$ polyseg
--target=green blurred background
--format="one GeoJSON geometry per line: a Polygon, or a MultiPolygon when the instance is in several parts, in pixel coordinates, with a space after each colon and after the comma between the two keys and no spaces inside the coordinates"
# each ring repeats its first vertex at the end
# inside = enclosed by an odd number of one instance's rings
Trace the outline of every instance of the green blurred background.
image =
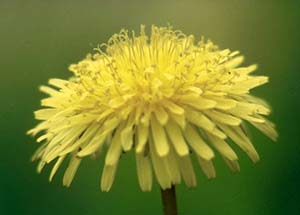
{"type": "Polygon", "coordinates": [[[85,159],[81,166],[70,189],[62,187],[62,168],[53,183],[48,183],[49,167],[40,175],[35,172],[36,164],[32,164],[29,160],[37,145],[32,138],[26,136],[25,132],[36,124],[32,112],[39,108],[39,101],[44,95],[38,91],[38,86],[46,83],[49,78],[68,78],[71,74],[67,69],[69,64],[79,61],[99,43],[106,42],[109,37],[124,27],[137,30],[140,24],[146,24],[149,28],[151,24],[164,25],[170,24],[188,34],[193,33],[198,39],[202,35],[211,39],[221,47],[239,51],[246,56],[246,64],[259,63],[257,74],[270,76],[270,83],[253,91],[254,94],[267,99],[274,109],[270,117],[277,125],[280,136],[275,144],[255,130],[251,129],[255,145],[261,156],[261,161],[254,166],[240,150],[236,149],[240,155],[241,174],[232,174],[220,159],[216,157],[217,179],[208,181],[196,166],[199,187],[189,190],[183,185],[178,186],[177,194],[180,214],[188,215],[209,214],[300,214],[300,173],[299,108],[300,12],[299,1],[198,1],[194,0],[176,1],[142,1],[134,0],[124,1],[120,0],[104,1],[89,0],[75,1],[38,1],[30,0],[18,1],[14,0],[8,1],[0,0],[0,89],[1,98],[0,113],[1,130],[0,185],[0,214],[144,214],[148,215],[161,214],[161,204],[159,188],[156,183],[152,193],[142,193],[139,188],[136,175],[134,157],[130,154],[122,159],[113,188],[110,193],[102,193],[98,187],[104,158],[97,160],[85,159]]]}

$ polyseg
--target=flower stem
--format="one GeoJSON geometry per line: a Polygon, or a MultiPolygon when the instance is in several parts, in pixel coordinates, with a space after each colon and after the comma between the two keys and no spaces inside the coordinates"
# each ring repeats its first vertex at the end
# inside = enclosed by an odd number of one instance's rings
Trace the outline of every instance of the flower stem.
{"type": "Polygon", "coordinates": [[[176,196],[175,186],[173,184],[172,187],[164,190],[162,189],[161,188],[161,193],[163,205],[164,215],[177,215],[178,213],[177,211],[176,196]]]}

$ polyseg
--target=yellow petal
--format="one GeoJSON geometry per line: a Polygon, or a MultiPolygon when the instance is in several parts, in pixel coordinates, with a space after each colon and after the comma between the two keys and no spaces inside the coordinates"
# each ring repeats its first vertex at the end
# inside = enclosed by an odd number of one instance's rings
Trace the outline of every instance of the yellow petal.
{"type": "Polygon", "coordinates": [[[151,165],[149,157],[143,155],[143,153],[136,153],[136,158],[137,172],[139,183],[141,188],[143,192],[151,191],[152,187],[152,172],[151,165]]]}
{"type": "Polygon", "coordinates": [[[65,157],[66,156],[62,156],[60,157],[59,157],[52,169],[50,174],[49,181],[53,181],[52,180],[58,169],[62,163],[65,157]]]}
{"type": "Polygon", "coordinates": [[[170,179],[173,185],[174,184],[178,184],[181,182],[181,178],[179,166],[176,157],[177,156],[172,148],[170,151],[167,156],[166,156],[162,158],[167,171],[166,174],[168,174],[170,179]]]}
{"type": "Polygon", "coordinates": [[[169,137],[178,155],[183,156],[187,155],[189,152],[188,146],[187,145],[182,135],[181,129],[180,129],[174,121],[169,120],[169,121],[166,125],[166,130],[169,137]]]}
{"type": "Polygon", "coordinates": [[[201,168],[203,172],[209,179],[217,177],[216,176],[216,172],[212,161],[211,160],[207,160],[203,159],[199,156],[197,156],[198,161],[201,168]]]}
{"type": "Polygon", "coordinates": [[[166,100],[162,102],[164,103],[162,104],[166,107],[165,108],[169,109],[172,113],[176,114],[181,115],[184,113],[184,109],[178,105],[171,101],[166,100]]]}
{"type": "Polygon", "coordinates": [[[122,150],[120,132],[121,134],[122,127],[120,126],[115,133],[113,137],[110,145],[106,155],[105,162],[105,163],[107,166],[111,166],[115,165],[118,161],[120,157],[122,150]]]}
{"type": "Polygon", "coordinates": [[[213,96],[209,96],[211,97],[207,97],[210,99],[216,101],[216,103],[215,108],[225,110],[231,109],[231,108],[235,107],[237,102],[235,100],[226,98],[219,97],[213,96]]]}
{"type": "Polygon", "coordinates": [[[186,125],[185,115],[183,114],[184,115],[180,115],[172,113],[171,112],[170,116],[172,119],[173,120],[182,128],[180,129],[184,129],[186,125]]]}
{"type": "Polygon", "coordinates": [[[204,115],[202,113],[194,111],[187,111],[186,114],[187,119],[193,124],[197,125],[197,126],[209,131],[214,129],[215,128],[215,124],[204,115]]]}
{"type": "Polygon", "coordinates": [[[216,127],[212,130],[207,132],[210,132],[208,133],[212,134],[217,137],[224,140],[225,139],[227,138],[226,134],[224,134],[221,130],[216,127]]]}
{"type": "Polygon", "coordinates": [[[164,189],[170,188],[172,184],[171,183],[171,178],[170,180],[168,173],[167,175],[167,170],[165,165],[163,161],[164,157],[158,156],[156,149],[155,149],[153,141],[151,136],[150,135],[149,142],[151,159],[153,166],[154,171],[157,179],[159,183],[161,188],[164,189]]]}
{"type": "Polygon", "coordinates": [[[85,126],[76,126],[74,127],[69,129],[65,129],[60,132],[54,136],[54,138],[48,143],[43,156],[43,159],[48,163],[50,162],[58,156],[59,156],[60,152],[64,150],[65,148],[69,148],[69,146],[73,144],[76,140],[86,128],[85,126]]]}
{"type": "Polygon", "coordinates": [[[62,106],[62,98],[58,97],[48,97],[50,98],[42,99],[41,101],[41,105],[45,107],[57,108],[61,108],[62,106]]]}
{"type": "Polygon", "coordinates": [[[150,118],[151,118],[151,114],[150,110],[147,110],[147,108],[144,112],[144,114],[142,118],[141,119],[141,123],[145,126],[149,126],[150,118]]]}
{"type": "Polygon", "coordinates": [[[182,157],[178,157],[178,163],[180,168],[181,174],[184,180],[187,187],[195,187],[197,184],[196,178],[193,167],[191,160],[189,155],[182,157]]]}
{"type": "Polygon", "coordinates": [[[251,89],[264,84],[268,82],[268,77],[264,76],[248,76],[251,77],[247,80],[241,81],[233,87],[231,88],[230,92],[234,94],[241,94],[248,93],[250,89],[251,89]]]}
{"type": "Polygon", "coordinates": [[[269,121],[266,120],[265,123],[261,123],[249,122],[258,129],[264,134],[274,141],[276,141],[278,137],[278,133],[276,132],[274,124],[273,124],[269,121]]]}
{"type": "Polygon", "coordinates": [[[223,158],[224,160],[227,165],[231,170],[233,172],[240,172],[240,167],[238,161],[234,160],[233,161],[228,159],[224,157],[223,158]]]}
{"type": "Polygon", "coordinates": [[[108,134],[105,132],[104,132],[96,135],[89,143],[89,144],[82,148],[82,150],[78,152],[77,156],[82,157],[93,154],[94,153],[101,148],[108,134]]]}
{"type": "Polygon", "coordinates": [[[251,65],[247,67],[242,67],[236,68],[235,67],[234,72],[236,72],[241,75],[247,75],[251,73],[257,69],[257,65],[251,65]]]}
{"type": "Polygon", "coordinates": [[[110,165],[105,165],[102,173],[101,182],[101,190],[105,192],[108,192],[110,190],[115,178],[116,170],[117,170],[118,162],[114,163],[116,164],[110,165]]]}
{"type": "Polygon", "coordinates": [[[188,120],[190,123],[195,125],[222,139],[226,139],[226,135],[216,127],[214,123],[207,117],[203,114],[199,112],[193,111],[189,110],[191,111],[187,111],[186,116],[188,120]]]}
{"type": "Polygon", "coordinates": [[[60,79],[51,79],[47,82],[51,85],[59,88],[62,88],[66,87],[69,82],[69,81],[64,80],[60,79]]]}
{"type": "Polygon", "coordinates": [[[40,173],[41,173],[46,163],[44,160],[40,160],[40,161],[37,167],[37,172],[40,173]]]}
{"type": "Polygon", "coordinates": [[[215,120],[224,124],[226,124],[234,126],[241,125],[239,124],[243,121],[242,120],[229,114],[223,113],[219,111],[209,110],[211,111],[206,111],[205,114],[206,114],[211,118],[215,120]]]}
{"type": "Polygon", "coordinates": [[[35,118],[39,120],[46,120],[53,116],[59,112],[59,110],[51,108],[44,108],[46,109],[41,109],[34,112],[35,118]]]}
{"type": "Polygon", "coordinates": [[[240,127],[236,127],[236,126],[233,127],[220,124],[220,127],[241,149],[244,150],[251,159],[253,162],[257,162],[259,160],[259,156],[253,145],[252,145],[250,141],[246,136],[240,127]]]}
{"type": "Polygon", "coordinates": [[[154,145],[157,152],[159,156],[166,156],[169,151],[169,147],[165,131],[161,124],[158,122],[156,118],[152,115],[151,118],[151,128],[154,145]]]}
{"type": "Polygon", "coordinates": [[[47,145],[47,143],[45,143],[39,147],[32,156],[31,159],[32,162],[37,160],[42,157],[42,156],[47,145]]]}
{"type": "Polygon", "coordinates": [[[126,100],[122,97],[118,97],[111,99],[108,103],[109,107],[114,108],[118,108],[123,105],[125,104],[126,100]]]}
{"type": "Polygon", "coordinates": [[[133,144],[133,133],[134,133],[132,128],[130,127],[126,127],[121,133],[121,143],[124,151],[129,151],[131,148],[133,144]]]}
{"type": "Polygon", "coordinates": [[[210,147],[208,146],[200,136],[198,132],[189,124],[188,124],[184,132],[185,137],[194,151],[198,154],[197,155],[206,160],[209,160],[213,158],[214,156],[214,154],[210,147]]]}
{"type": "Polygon", "coordinates": [[[70,161],[68,166],[64,174],[63,179],[63,185],[69,187],[72,182],[73,179],[81,162],[81,159],[76,156],[73,156],[70,161]]]}
{"type": "Polygon", "coordinates": [[[225,63],[224,62],[224,66],[228,67],[229,68],[234,68],[238,66],[244,61],[244,57],[243,56],[240,56],[236,57],[225,63]]]}
{"type": "MultiPolygon", "coordinates": [[[[243,100],[238,102],[237,104],[237,108],[236,108],[233,110],[238,109],[237,111],[249,114],[261,114],[266,115],[270,114],[270,110],[266,104],[257,104],[245,102],[244,98],[243,100]]],[[[258,101],[261,103],[264,101],[258,101]]]]}
{"type": "Polygon", "coordinates": [[[46,86],[42,86],[40,87],[40,91],[41,91],[49,95],[54,96],[59,94],[59,91],[56,90],[50,87],[46,86]]]}
{"type": "Polygon", "coordinates": [[[142,124],[138,124],[137,127],[137,142],[136,151],[137,153],[141,153],[143,150],[147,142],[148,138],[149,131],[149,127],[145,126],[142,124]]]}
{"type": "Polygon", "coordinates": [[[238,158],[236,154],[231,148],[225,141],[214,136],[209,134],[206,136],[208,136],[212,145],[225,157],[230,160],[237,160],[238,158]]]}
{"type": "Polygon", "coordinates": [[[195,97],[191,98],[182,96],[180,99],[180,101],[193,107],[199,110],[200,110],[210,109],[216,106],[216,102],[212,100],[206,99],[203,97],[199,97],[201,96],[194,98],[195,97]]]}
{"type": "Polygon", "coordinates": [[[169,117],[168,114],[163,107],[159,105],[159,106],[156,107],[154,113],[157,119],[161,125],[165,125],[167,122],[169,117]]]}
{"type": "MultiPolygon", "coordinates": [[[[71,142],[60,150],[58,153],[61,155],[63,155],[73,151],[79,148],[83,148],[91,142],[93,138],[97,136],[97,131],[98,133],[100,126],[96,123],[94,123],[91,125],[86,129],[82,132],[81,132],[76,135],[74,133],[75,140],[71,142]]],[[[69,139],[71,140],[73,138],[66,137],[64,143],[65,145],[68,141],[66,140],[69,139]]]]}

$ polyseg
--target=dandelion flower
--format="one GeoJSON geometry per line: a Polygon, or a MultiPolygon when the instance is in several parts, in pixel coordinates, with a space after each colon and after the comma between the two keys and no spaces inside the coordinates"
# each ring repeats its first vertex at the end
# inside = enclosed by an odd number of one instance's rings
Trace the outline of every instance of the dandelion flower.
{"type": "Polygon", "coordinates": [[[255,163],[260,158],[245,130],[245,123],[251,124],[274,141],[278,137],[272,123],[264,117],[270,113],[270,107],[261,99],[250,94],[251,89],[268,82],[268,77],[251,75],[258,66],[252,65],[245,67],[240,66],[244,59],[237,50],[233,52],[228,49],[220,49],[210,41],[201,40],[196,43],[193,35],[186,35],[169,27],[160,27],[152,26],[150,37],[145,34],[145,27],[141,26],[140,35],[123,30],[118,34],[113,35],[107,43],[97,48],[95,54],[88,54],[86,58],[76,64],[72,64],[69,68],[73,75],[69,80],[49,79],[49,86],[43,86],[39,89],[50,96],[40,101],[43,108],[35,112],[35,117],[42,122],[27,133],[38,137],[36,141],[42,144],[33,156],[33,160],[39,160],[38,171],[40,172],[46,164],[56,161],[50,175],[50,182],[64,160],[69,160],[63,178],[63,184],[69,187],[83,158],[97,155],[106,156],[100,184],[103,191],[109,191],[113,183],[119,162],[124,153],[131,152],[135,154],[137,175],[140,187],[144,191],[151,191],[152,181],[154,177],[164,191],[183,181],[189,187],[197,186],[192,157],[196,158],[201,169],[208,178],[215,178],[216,172],[212,161],[215,156],[221,156],[232,171],[239,171],[238,156],[230,145],[237,144],[255,163]]]}

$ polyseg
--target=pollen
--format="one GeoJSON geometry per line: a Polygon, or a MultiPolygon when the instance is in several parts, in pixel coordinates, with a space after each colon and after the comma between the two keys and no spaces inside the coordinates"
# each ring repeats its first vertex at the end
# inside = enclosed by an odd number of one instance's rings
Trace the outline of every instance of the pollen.
{"type": "Polygon", "coordinates": [[[35,112],[35,117],[42,122],[27,133],[35,136],[41,145],[31,159],[39,161],[38,168],[39,173],[47,163],[54,163],[50,176],[50,182],[64,160],[68,163],[63,179],[63,184],[69,187],[83,159],[89,156],[93,157],[104,156],[105,160],[100,185],[102,191],[109,191],[113,183],[120,158],[127,153],[134,153],[136,158],[136,167],[139,184],[143,191],[151,191],[152,181],[154,177],[163,190],[183,181],[189,188],[197,185],[192,156],[197,161],[204,174],[209,178],[215,178],[216,172],[212,161],[215,156],[221,156],[232,171],[239,171],[238,157],[231,146],[237,145],[256,163],[260,158],[248,135],[246,127],[250,124],[275,141],[277,137],[275,126],[265,116],[270,114],[270,107],[265,101],[250,94],[250,90],[268,82],[268,77],[252,75],[257,65],[241,66],[244,59],[238,52],[227,49],[220,49],[210,41],[202,38],[198,43],[192,35],[187,35],[170,27],[152,27],[148,37],[142,24],[138,37],[135,32],[130,33],[124,29],[110,38],[108,42],[96,48],[93,54],[89,54],[79,63],[70,65],[69,69],[73,74],[69,80],[49,79],[49,86],[43,86],[39,89],[49,96],[41,101],[43,108],[35,112]]]}

